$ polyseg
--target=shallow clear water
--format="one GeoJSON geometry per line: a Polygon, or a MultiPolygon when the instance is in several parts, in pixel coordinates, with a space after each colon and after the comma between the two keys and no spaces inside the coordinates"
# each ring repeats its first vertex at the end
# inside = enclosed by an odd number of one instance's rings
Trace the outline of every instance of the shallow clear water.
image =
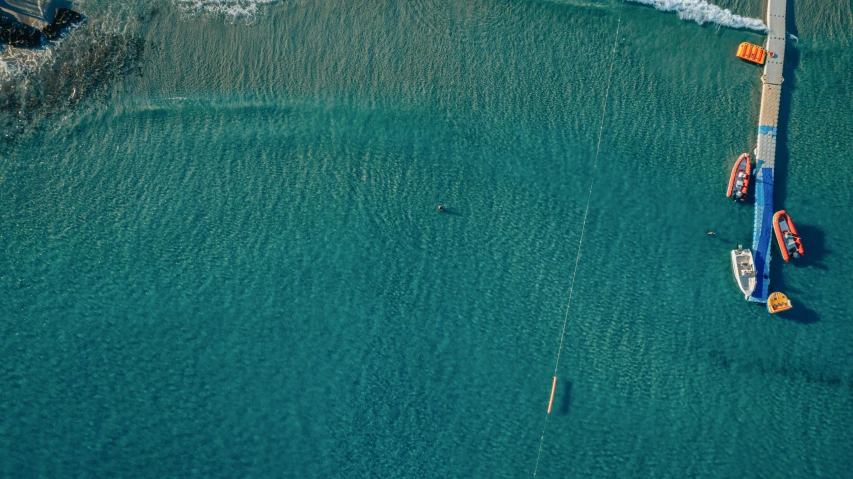
{"type": "MultiPolygon", "coordinates": [[[[771,287],[789,294],[797,310],[781,318],[743,300],[731,278],[728,250],[751,242],[752,207],[729,203],[723,194],[731,163],[755,141],[761,70],[732,58],[740,41],[763,42],[761,34],[697,24],[644,6],[606,2],[483,1],[303,2],[155,2],[142,8],[82,2],[89,21],[21,70],[5,76],[0,151],[0,413],[0,476],[163,477],[525,477],[533,472],[591,177],[593,192],[560,366],[559,383],[538,469],[541,477],[843,477],[853,463],[851,396],[853,327],[843,279],[851,276],[851,184],[851,29],[850,5],[795,2],[790,29],[800,40],[789,43],[776,200],[798,222],[808,255],[797,265],[774,260],[771,287]],[[614,31],[622,17],[597,166],[593,172],[614,31]]],[[[732,1],[719,4],[747,17],[763,17],[764,4],[732,1]]],[[[24,54],[6,49],[6,66],[24,54]]]]}

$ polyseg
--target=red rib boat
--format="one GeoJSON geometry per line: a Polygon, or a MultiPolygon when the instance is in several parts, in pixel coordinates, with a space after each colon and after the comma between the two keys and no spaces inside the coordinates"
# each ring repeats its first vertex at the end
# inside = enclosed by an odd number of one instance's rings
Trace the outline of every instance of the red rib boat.
{"type": "Polygon", "coordinates": [[[773,223],[778,245],[783,258],[787,263],[791,256],[798,258],[804,255],[804,250],[801,239],[798,235],[794,224],[785,210],[781,210],[773,215],[773,223]]]}
{"type": "Polygon", "coordinates": [[[750,155],[744,152],[737,160],[732,170],[727,192],[727,197],[731,197],[734,193],[735,200],[740,201],[744,201],[747,195],[748,187],[751,175],[751,166],[750,155]]]}

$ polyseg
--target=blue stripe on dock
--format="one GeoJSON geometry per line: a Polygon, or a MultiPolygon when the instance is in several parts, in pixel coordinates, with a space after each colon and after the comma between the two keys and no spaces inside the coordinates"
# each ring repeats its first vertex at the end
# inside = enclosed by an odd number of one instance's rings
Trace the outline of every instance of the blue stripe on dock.
{"type": "Polygon", "coordinates": [[[760,125],[758,128],[758,135],[759,135],[769,134],[776,138],[777,134],[777,128],[773,126],[765,125],[760,125]]]}
{"type": "Polygon", "coordinates": [[[755,195],[755,213],[753,239],[752,246],[757,277],[756,288],[748,300],[753,302],[766,303],[768,297],[770,262],[771,258],[770,251],[772,234],[773,198],[773,168],[761,168],[756,176],[755,195]]]}

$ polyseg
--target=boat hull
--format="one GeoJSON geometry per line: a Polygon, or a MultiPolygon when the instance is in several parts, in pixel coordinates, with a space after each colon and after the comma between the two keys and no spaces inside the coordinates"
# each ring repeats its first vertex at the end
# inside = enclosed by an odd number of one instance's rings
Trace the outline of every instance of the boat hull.
{"type": "Polygon", "coordinates": [[[784,231],[790,231],[794,238],[795,250],[800,256],[804,256],[804,250],[801,239],[798,234],[795,225],[785,210],[781,210],[773,215],[773,224],[778,246],[783,259],[787,262],[790,260],[791,253],[786,245],[784,231]]]}
{"type": "Polygon", "coordinates": [[[731,251],[731,256],[732,268],[735,281],[739,288],[743,293],[747,300],[755,289],[757,281],[755,271],[753,255],[750,249],[739,249],[731,251]]]}
{"type": "Polygon", "coordinates": [[[730,179],[727,190],[727,197],[732,197],[733,193],[738,201],[744,201],[746,198],[751,177],[751,160],[748,153],[743,153],[736,161],[731,172],[730,179]],[[743,183],[740,188],[736,188],[737,178],[738,173],[742,171],[745,173],[743,183]],[[741,194],[738,198],[737,194],[737,190],[739,190],[741,194]]]}

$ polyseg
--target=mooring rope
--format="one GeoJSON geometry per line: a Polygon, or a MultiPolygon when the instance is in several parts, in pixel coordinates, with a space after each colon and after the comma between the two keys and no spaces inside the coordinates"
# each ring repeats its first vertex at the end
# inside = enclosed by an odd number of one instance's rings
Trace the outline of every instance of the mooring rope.
{"type": "Polygon", "coordinates": [[[539,444],[535,468],[533,476],[537,475],[543,445],[547,426],[547,422],[550,415],[553,402],[559,364],[564,342],[564,338],[571,306],[574,287],[588,215],[591,199],[603,133],[603,129],[613,70],[615,62],[615,56],[618,45],[619,31],[621,26],[622,6],[620,1],[620,9],[611,57],[610,65],[601,118],[597,145],[594,160],[593,169],[590,175],[590,182],[587,201],[576,256],[572,277],[570,284],[569,295],[557,353],[555,362],[554,375],[548,407],[539,444]]]}

